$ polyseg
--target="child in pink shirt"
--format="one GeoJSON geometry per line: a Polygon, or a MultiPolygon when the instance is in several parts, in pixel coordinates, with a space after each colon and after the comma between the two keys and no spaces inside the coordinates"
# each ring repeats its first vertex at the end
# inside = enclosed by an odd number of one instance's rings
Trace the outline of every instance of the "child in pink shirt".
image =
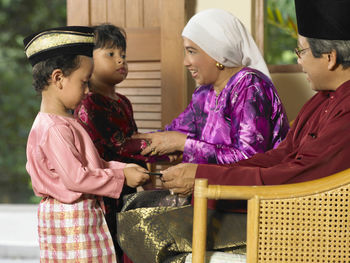
{"type": "Polygon", "coordinates": [[[82,126],[74,119],[71,113],[88,91],[88,82],[93,69],[92,54],[94,38],[92,29],[88,27],[63,27],[47,30],[31,35],[24,40],[26,54],[33,67],[34,88],[42,94],[41,108],[34,122],[28,138],[27,149],[27,170],[31,177],[33,189],[36,195],[43,198],[39,205],[38,214],[38,226],[41,262],[65,262],[69,261],[82,262],[116,262],[116,256],[112,240],[103,214],[104,210],[104,204],[101,195],[119,199],[124,184],[134,188],[148,181],[147,170],[135,164],[126,164],[115,161],[107,162],[100,158],[99,154],[89,136],[82,126]]]}

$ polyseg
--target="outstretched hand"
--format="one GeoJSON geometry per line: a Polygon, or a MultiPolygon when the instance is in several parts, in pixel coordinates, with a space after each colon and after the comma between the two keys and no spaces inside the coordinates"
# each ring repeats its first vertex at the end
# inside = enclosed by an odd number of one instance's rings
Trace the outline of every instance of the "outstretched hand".
{"type": "Polygon", "coordinates": [[[184,196],[189,195],[193,192],[195,176],[197,168],[197,164],[186,163],[182,163],[175,166],[173,166],[161,172],[163,173],[162,178],[163,186],[168,189],[173,191],[174,193],[179,194],[184,196]]]}
{"type": "Polygon", "coordinates": [[[125,184],[129,186],[134,188],[138,186],[142,185],[147,181],[149,180],[149,176],[147,173],[148,171],[144,168],[136,164],[127,164],[123,171],[124,171],[125,179],[125,184]]]}
{"type": "Polygon", "coordinates": [[[163,131],[165,132],[160,132],[140,134],[133,135],[132,138],[137,139],[145,139],[151,142],[141,153],[143,155],[162,155],[174,153],[179,151],[182,152],[184,151],[184,146],[187,138],[186,134],[181,133],[176,131],[163,131]]]}

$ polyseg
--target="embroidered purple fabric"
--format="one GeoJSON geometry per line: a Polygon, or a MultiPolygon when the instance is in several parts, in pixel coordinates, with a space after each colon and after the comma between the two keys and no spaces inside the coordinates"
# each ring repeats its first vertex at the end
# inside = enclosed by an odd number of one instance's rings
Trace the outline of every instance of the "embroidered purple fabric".
{"type": "Polygon", "coordinates": [[[289,128],[288,120],[283,106],[275,88],[270,79],[260,72],[250,68],[246,67],[231,77],[226,86],[217,97],[212,85],[201,86],[196,89],[189,104],[183,113],[182,113],[168,125],[164,129],[168,131],[178,131],[187,134],[187,138],[183,155],[183,162],[198,163],[202,164],[207,163],[227,164],[236,162],[243,159],[247,159],[257,153],[261,153],[274,148],[283,140],[287,133],[289,128]]]}

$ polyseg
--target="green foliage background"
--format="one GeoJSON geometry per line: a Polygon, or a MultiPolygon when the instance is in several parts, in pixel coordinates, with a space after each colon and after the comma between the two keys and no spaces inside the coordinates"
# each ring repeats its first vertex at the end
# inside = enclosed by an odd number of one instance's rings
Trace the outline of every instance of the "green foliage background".
{"type": "Polygon", "coordinates": [[[294,53],[294,49],[297,45],[297,29],[295,11],[294,1],[290,0],[265,0],[265,7],[266,12],[265,17],[264,48],[264,56],[267,64],[296,64],[297,59],[294,53]]]}
{"type": "Polygon", "coordinates": [[[30,34],[41,30],[47,28],[66,25],[66,0],[0,0],[0,23],[1,27],[0,40],[0,203],[25,203],[36,202],[30,184],[30,178],[25,169],[26,157],[25,150],[27,137],[33,121],[40,105],[40,97],[37,95],[32,87],[31,67],[25,56],[23,42],[24,37],[30,34]]]}

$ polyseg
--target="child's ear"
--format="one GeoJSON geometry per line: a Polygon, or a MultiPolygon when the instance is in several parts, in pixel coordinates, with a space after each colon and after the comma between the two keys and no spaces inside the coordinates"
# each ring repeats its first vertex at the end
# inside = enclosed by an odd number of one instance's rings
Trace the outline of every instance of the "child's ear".
{"type": "Polygon", "coordinates": [[[51,77],[51,83],[60,89],[62,89],[62,82],[64,77],[63,73],[61,69],[56,69],[52,72],[51,77]]]}

